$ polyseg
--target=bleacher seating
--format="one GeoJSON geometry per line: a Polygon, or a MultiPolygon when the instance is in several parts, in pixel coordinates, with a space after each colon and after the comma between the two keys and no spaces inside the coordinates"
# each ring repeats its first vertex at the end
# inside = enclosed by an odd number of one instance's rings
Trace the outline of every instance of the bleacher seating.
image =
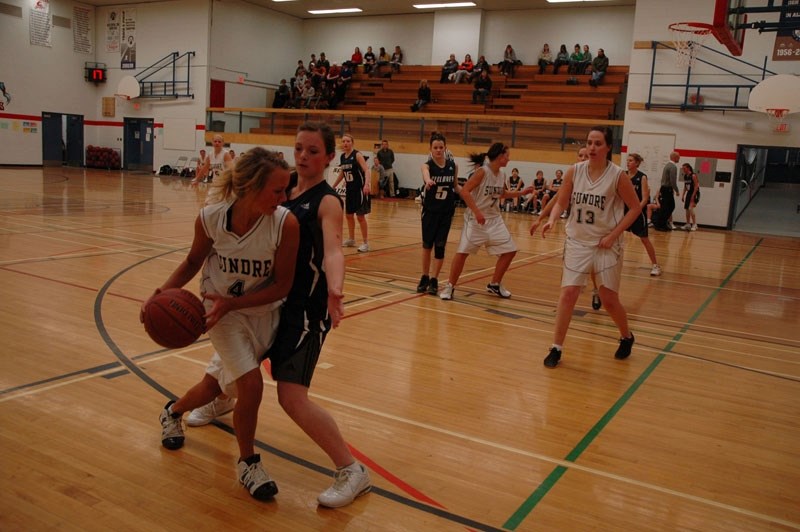
{"type": "MultiPolygon", "coordinates": [[[[572,76],[566,73],[552,74],[552,66],[541,76],[536,65],[517,67],[514,78],[502,77],[493,66],[493,94],[486,103],[472,104],[472,84],[439,83],[441,67],[435,65],[423,66],[403,65],[400,72],[387,77],[369,77],[358,71],[351,83],[344,102],[336,108],[343,111],[363,111],[345,117],[345,128],[357,138],[371,138],[374,133],[377,119],[384,113],[403,113],[383,119],[381,129],[384,138],[422,142],[417,125],[409,127],[409,119],[427,115],[426,128],[434,128],[447,136],[471,144],[487,144],[514,138],[518,145],[542,149],[561,149],[564,133],[563,123],[558,119],[578,119],[605,120],[614,118],[627,81],[628,66],[611,66],[599,88],[588,85],[589,74],[575,76],[578,80],[578,85],[567,85],[567,79],[572,76]],[[428,79],[434,100],[417,113],[411,114],[410,105],[415,101],[420,79],[428,79]],[[516,120],[521,117],[536,117],[544,119],[532,123],[516,120]],[[471,118],[467,134],[463,118],[471,118]]],[[[261,127],[250,129],[251,133],[293,134],[306,115],[286,114],[261,119],[261,127]]],[[[586,137],[591,124],[570,124],[567,133],[566,144],[573,144],[586,137]]]]}
{"type": "Polygon", "coordinates": [[[567,73],[552,74],[552,66],[543,74],[538,74],[538,66],[522,66],[517,68],[513,78],[507,78],[496,72],[492,75],[493,83],[492,96],[486,104],[472,104],[472,84],[439,83],[440,67],[435,65],[411,66],[404,65],[399,73],[394,73],[391,77],[371,78],[360,73],[355,75],[341,110],[394,111],[409,111],[410,104],[416,99],[416,93],[420,79],[427,79],[432,90],[434,100],[423,109],[423,113],[446,113],[609,119],[615,118],[617,100],[623,92],[627,80],[628,66],[610,66],[603,83],[598,87],[592,87],[588,84],[589,74],[573,76],[567,73]],[[579,81],[577,85],[568,85],[566,80],[574,76],[579,81]]]}

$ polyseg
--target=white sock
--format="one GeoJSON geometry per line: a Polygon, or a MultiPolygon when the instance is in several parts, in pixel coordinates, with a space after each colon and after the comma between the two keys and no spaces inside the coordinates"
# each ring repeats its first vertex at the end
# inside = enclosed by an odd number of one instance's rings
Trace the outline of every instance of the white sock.
{"type": "Polygon", "coordinates": [[[556,348],[560,353],[563,350],[562,347],[563,346],[558,344],[554,344],[553,343],[552,348],[556,348]]]}

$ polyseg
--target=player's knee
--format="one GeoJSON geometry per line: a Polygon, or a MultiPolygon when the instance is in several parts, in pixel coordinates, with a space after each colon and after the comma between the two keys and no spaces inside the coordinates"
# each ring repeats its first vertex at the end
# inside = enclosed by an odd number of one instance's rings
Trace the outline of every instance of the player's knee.
{"type": "Polygon", "coordinates": [[[445,255],[445,246],[443,245],[436,245],[434,248],[434,257],[437,259],[444,259],[445,255]]]}

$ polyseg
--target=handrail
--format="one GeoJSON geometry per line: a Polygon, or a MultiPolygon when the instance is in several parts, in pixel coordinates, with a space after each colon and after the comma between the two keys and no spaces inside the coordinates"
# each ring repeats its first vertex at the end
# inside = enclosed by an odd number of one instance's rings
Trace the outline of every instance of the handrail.
{"type": "MultiPolygon", "coordinates": [[[[589,126],[608,126],[616,130],[614,137],[619,139],[624,122],[620,120],[599,120],[576,118],[524,117],[484,114],[467,116],[463,114],[418,112],[321,110],[313,109],[282,109],[257,107],[207,107],[209,130],[213,130],[214,114],[218,113],[238,115],[238,133],[250,133],[242,130],[244,117],[250,118],[269,119],[269,134],[276,134],[276,117],[291,117],[296,120],[323,119],[331,123],[342,135],[357,121],[374,129],[375,138],[383,138],[386,127],[402,128],[406,133],[406,139],[424,143],[426,133],[437,127],[451,127],[451,134],[461,135],[464,144],[484,143],[487,135],[492,136],[491,132],[481,131],[478,126],[494,128],[500,125],[511,126],[509,146],[527,148],[524,144],[534,142],[530,139],[520,139],[527,133],[530,137],[539,125],[541,143],[552,145],[541,149],[559,149],[564,152],[566,147],[580,142],[589,126]],[[367,123],[365,119],[376,119],[374,124],[367,123]],[[554,136],[553,129],[559,131],[554,136]]],[[[614,147],[614,153],[619,153],[620,143],[614,147]]]]}
{"type": "MultiPolygon", "coordinates": [[[[678,51],[670,42],[652,41],[650,45],[653,51],[648,98],[644,109],[664,108],[685,110],[689,109],[728,110],[748,110],[747,103],[739,104],[740,91],[750,91],[760,82],[747,76],[708,61],[700,57],[695,57],[695,62],[706,64],[720,71],[745,80],[747,84],[725,84],[691,83],[692,66],[688,67],[685,82],[680,84],[672,83],[658,83],[654,81],[656,73],[655,69],[657,49],[662,48],[678,51]],[[733,103],[729,105],[705,105],[701,97],[702,88],[725,88],[734,90],[733,103]],[[660,87],[684,88],[684,101],[678,104],[666,103],[653,103],[653,88],[660,87]],[[695,103],[689,103],[690,94],[696,95],[695,103]]],[[[767,62],[767,56],[762,67],[699,43],[694,43],[704,49],[713,52],[726,58],[731,59],[760,71],[761,80],[765,79],[767,74],[775,75],[776,73],[766,68],[767,62]]]]}
{"type": "Polygon", "coordinates": [[[189,97],[194,98],[194,94],[190,92],[191,57],[195,56],[195,52],[191,51],[180,54],[176,51],[165,56],[140,72],[135,76],[141,87],[144,89],[145,85],[149,86],[149,90],[142,90],[141,97],[170,97],[174,98],[185,97],[189,97]],[[176,64],[183,57],[187,57],[186,77],[185,81],[176,79],[176,64]],[[171,80],[147,81],[148,78],[170,66],[172,67],[171,80]],[[154,87],[162,85],[162,94],[154,94],[154,87]],[[185,87],[185,93],[180,93],[176,90],[178,86],[185,87]],[[172,93],[168,93],[168,87],[171,87],[172,93]]]}

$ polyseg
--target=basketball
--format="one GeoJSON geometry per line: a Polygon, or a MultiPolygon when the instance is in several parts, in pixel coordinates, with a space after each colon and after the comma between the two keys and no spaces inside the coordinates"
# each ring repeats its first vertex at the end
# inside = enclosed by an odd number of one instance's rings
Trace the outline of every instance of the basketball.
{"type": "Polygon", "coordinates": [[[151,339],[161,346],[172,349],[185,347],[196,341],[205,330],[206,326],[204,317],[205,309],[199,298],[192,293],[182,288],[171,288],[154,295],[145,304],[143,317],[144,327],[151,339]]]}

